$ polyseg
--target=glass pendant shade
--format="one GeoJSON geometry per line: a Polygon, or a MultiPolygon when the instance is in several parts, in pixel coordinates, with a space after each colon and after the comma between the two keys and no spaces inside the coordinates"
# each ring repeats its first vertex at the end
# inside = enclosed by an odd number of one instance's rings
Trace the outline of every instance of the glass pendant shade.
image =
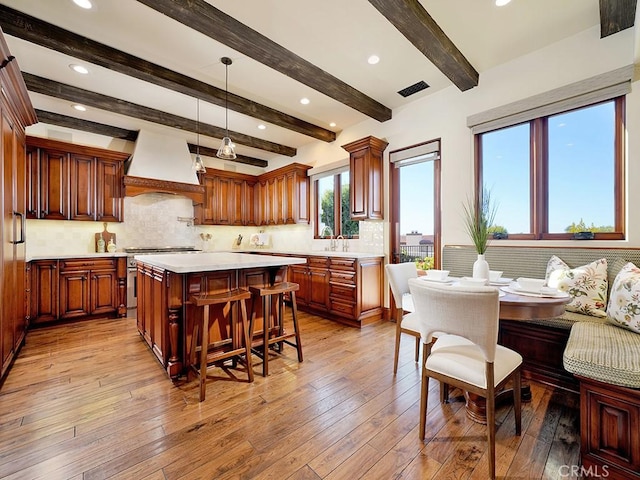
{"type": "Polygon", "coordinates": [[[230,138],[225,136],[222,140],[220,147],[217,152],[216,156],[219,158],[231,160],[232,159],[236,159],[236,154],[234,149],[235,145],[233,143],[230,138]]]}
{"type": "Polygon", "coordinates": [[[194,159],[192,167],[195,172],[198,173],[206,173],[206,169],[202,160],[199,154],[197,154],[194,159]]]}

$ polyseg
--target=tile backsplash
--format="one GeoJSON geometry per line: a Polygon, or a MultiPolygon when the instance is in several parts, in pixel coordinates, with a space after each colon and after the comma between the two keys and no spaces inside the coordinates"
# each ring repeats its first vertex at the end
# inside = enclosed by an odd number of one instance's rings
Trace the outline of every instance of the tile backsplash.
{"type": "MultiPolygon", "coordinates": [[[[124,198],[124,223],[107,223],[107,231],[116,234],[118,252],[126,247],[141,246],[194,246],[205,251],[243,249],[253,248],[249,242],[251,235],[262,230],[269,235],[269,243],[264,249],[296,251],[323,251],[328,244],[328,240],[313,240],[313,225],[290,225],[259,227],[207,226],[193,226],[194,211],[191,200],[185,197],[156,193],[124,198]],[[241,245],[237,247],[236,240],[242,235],[241,245]]],[[[94,235],[104,229],[103,222],[41,220],[27,220],[27,257],[82,254],[95,252],[94,235]]],[[[349,251],[384,253],[384,222],[376,221],[360,222],[360,239],[349,241],[349,251]]]]}

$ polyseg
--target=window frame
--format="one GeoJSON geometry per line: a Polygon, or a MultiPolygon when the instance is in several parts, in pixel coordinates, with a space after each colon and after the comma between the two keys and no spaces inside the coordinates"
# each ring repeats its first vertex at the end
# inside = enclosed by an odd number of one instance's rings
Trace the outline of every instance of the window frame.
{"type": "MultiPolygon", "coordinates": [[[[345,169],[338,172],[315,179],[314,182],[314,239],[326,239],[331,237],[320,235],[318,230],[320,223],[319,217],[320,213],[320,194],[318,184],[320,178],[333,177],[334,195],[334,211],[335,229],[333,232],[333,239],[342,234],[342,200],[341,196],[342,184],[341,178],[344,173],[350,174],[348,166],[345,169]]],[[[359,234],[345,237],[351,239],[359,239],[359,234]]]]}
{"type": "Polygon", "coordinates": [[[614,160],[614,232],[595,232],[594,240],[622,240],[626,239],[625,222],[626,209],[625,200],[625,120],[625,95],[537,118],[528,121],[513,124],[475,134],[474,142],[475,194],[478,199],[483,191],[482,146],[482,135],[503,129],[526,123],[530,124],[529,159],[530,203],[530,233],[522,234],[508,234],[507,240],[569,240],[574,238],[572,233],[554,233],[548,232],[548,164],[549,159],[548,144],[548,118],[556,115],[583,109],[610,102],[614,102],[614,146],[613,150],[614,160]]]}

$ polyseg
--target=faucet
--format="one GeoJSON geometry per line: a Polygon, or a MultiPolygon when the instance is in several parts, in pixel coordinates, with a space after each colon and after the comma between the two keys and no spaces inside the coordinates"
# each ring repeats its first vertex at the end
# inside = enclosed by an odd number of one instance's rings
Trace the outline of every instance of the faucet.
{"type": "Polygon", "coordinates": [[[330,226],[329,225],[325,225],[321,232],[321,236],[323,237],[327,236],[325,234],[327,230],[329,231],[330,235],[330,243],[329,248],[331,251],[335,251],[337,247],[337,243],[335,239],[334,238],[333,232],[330,226]]]}
{"type": "Polygon", "coordinates": [[[341,240],[341,250],[345,252],[348,251],[348,240],[343,237],[345,236],[341,235],[338,235],[336,238],[336,244],[338,240],[341,240]]]}

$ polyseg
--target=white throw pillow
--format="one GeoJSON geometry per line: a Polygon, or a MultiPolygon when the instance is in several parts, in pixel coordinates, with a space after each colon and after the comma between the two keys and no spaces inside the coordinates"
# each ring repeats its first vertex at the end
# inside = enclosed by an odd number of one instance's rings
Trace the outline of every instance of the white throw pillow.
{"type": "Polygon", "coordinates": [[[546,273],[546,280],[549,287],[556,288],[560,291],[567,292],[572,298],[571,302],[567,305],[566,310],[597,317],[606,317],[608,280],[607,279],[607,260],[603,258],[579,267],[571,268],[562,260],[554,254],[548,262],[546,273]]]}
{"type": "Polygon", "coordinates": [[[640,269],[631,262],[625,265],[615,278],[611,290],[609,303],[607,309],[608,320],[612,323],[640,334],[640,269]]]}

